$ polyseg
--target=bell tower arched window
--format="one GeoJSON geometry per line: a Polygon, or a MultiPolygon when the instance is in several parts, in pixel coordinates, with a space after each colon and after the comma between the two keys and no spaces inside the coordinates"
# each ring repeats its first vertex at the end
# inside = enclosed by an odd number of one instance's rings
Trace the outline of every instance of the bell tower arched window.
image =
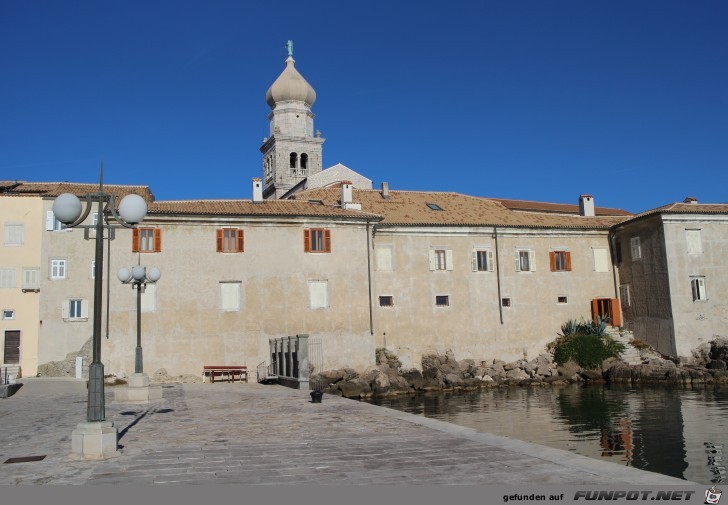
{"type": "Polygon", "coordinates": [[[290,163],[289,168],[293,169],[297,168],[298,162],[298,154],[294,152],[293,152],[291,153],[290,154],[290,163]]]}
{"type": "Polygon", "coordinates": [[[302,153],[300,157],[300,168],[304,170],[308,169],[308,154],[306,153],[302,153]]]}

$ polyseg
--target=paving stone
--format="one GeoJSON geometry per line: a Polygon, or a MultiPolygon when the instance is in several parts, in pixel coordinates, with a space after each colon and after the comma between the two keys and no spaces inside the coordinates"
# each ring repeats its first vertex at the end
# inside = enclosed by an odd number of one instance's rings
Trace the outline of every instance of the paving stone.
{"type": "Polygon", "coordinates": [[[2,419],[0,426],[0,458],[46,454],[45,461],[0,466],[0,484],[203,484],[228,483],[274,485],[337,484],[377,485],[382,484],[612,484],[678,485],[685,481],[480,432],[446,423],[325,394],[322,404],[311,404],[308,392],[255,384],[177,384],[164,388],[162,401],[141,409],[114,403],[112,388],[107,388],[106,416],[119,430],[122,455],[105,461],[72,460],[70,434],[77,424],[85,421],[86,391],[43,392],[36,387],[22,388],[15,396],[0,400],[2,419]]]}

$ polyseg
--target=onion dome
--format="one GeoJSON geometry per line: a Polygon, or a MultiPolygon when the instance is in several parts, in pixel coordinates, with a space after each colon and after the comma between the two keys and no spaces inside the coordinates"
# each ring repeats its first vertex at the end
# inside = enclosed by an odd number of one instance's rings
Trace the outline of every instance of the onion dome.
{"type": "Polygon", "coordinates": [[[295,61],[290,55],[286,60],[286,67],[280,75],[270,87],[266,94],[266,100],[271,109],[275,108],[276,103],[286,101],[298,101],[305,102],[310,108],[316,100],[316,92],[296,69],[294,65],[295,61]]]}

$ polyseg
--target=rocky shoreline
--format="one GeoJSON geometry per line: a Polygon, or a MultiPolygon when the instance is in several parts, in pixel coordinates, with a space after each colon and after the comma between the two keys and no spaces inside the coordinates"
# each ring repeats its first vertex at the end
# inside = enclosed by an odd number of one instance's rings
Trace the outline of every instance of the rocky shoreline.
{"type": "Polygon", "coordinates": [[[644,384],[695,385],[728,385],[728,339],[717,339],[694,350],[691,358],[678,363],[663,357],[650,349],[644,349],[640,352],[642,363],[631,365],[616,359],[606,360],[598,370],[583,370],[575,362],[568,362],[561,366],[554,363],[552,354],[544,353],[534,359],[506,362],[496,359],[477,362],[471,359],[456,360],[452,352],[425,356],[422,360],[422,370],[416,369],[403,370],[396,356],[384,350],[378,351],[377,364],[360,373],[348,368],[322,372],[311,377],[312,385],[326,393],[351,398],[360,398],[446,390],[467,391],[496,387],[544,387],[561,386],[573,383],[603,384],[608,383],[638,385],[644,384]]]}

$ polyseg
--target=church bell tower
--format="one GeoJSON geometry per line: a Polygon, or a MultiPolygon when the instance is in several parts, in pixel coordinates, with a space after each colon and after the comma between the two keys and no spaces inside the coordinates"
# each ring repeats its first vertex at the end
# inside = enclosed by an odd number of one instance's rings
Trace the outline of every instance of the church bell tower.
{"type": "Polygon", "coordinates": [[[270,126],[270,136],[265,139],[260,149],[262,153],[263,183],[263,198],[268,199],[277,199],[302,180],[322,170],[322,145],[324,141],[319,132],[314,133],[314,115],[310,110],[316,98],[316,93],[295,67],[292,40],[286,44],[288,51],[285,68],[266,93],[266,100],[271,109],[269,116],[270,126]]]}

